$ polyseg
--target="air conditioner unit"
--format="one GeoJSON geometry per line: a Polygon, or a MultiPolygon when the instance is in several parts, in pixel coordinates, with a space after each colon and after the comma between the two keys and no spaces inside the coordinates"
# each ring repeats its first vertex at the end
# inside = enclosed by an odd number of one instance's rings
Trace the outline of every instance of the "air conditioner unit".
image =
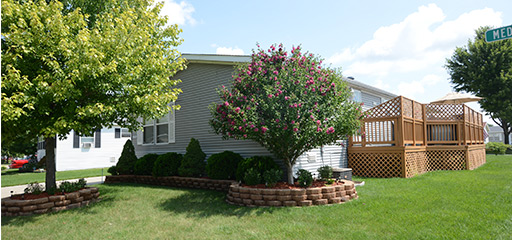
{"type": "Polygon", "coordinates": [[[82,147],[85,148],[91,148],[92,147],[92,143],[88,142],[84,143],[82,143],[82,147]]]}

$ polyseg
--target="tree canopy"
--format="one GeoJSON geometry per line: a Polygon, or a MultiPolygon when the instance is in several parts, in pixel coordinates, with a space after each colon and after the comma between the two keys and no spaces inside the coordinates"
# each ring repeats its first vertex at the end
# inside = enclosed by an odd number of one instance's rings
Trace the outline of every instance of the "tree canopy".
{"type": "Polygon", "coordinates": [[[221,134],[224,138],[249,139],[256,141],[266,148],[278,158],[283,160],[287,166],[288,172],[288,182],[293,183],[292,167],[299,156],[313,148],[332,143],[354,133],[360,124],[361,110],[360,106],[350,101],[350,91],[339,72],[324,67],[320,58],[312,54],[302,51],[301,47],[293,48],[289,54],[281,45],[273,45],[266,51],[260,48],[252,53],[251,62],[237,66],[232,81],[232,86],[227,88],[223,86],[218,92],[221,100],[220,104],[211,105],[212,118],[210,123],[216,133],[221,134]]]}
{"type": "MultiPolygon", "coordinates": [[[[181,90],[174,87],[179,81],[171,78],[176,72],[184,68],[184,61],[176,48],[183,41],[177,36],[182,30],[176,25],[166,26],[167,19],[158,15],[163,4],[145,0],[123,0],[89,1],[80,0],[54,1],[32,0],[26,1],[2,0],[2,60],[1,64],[2,84],[2,138],[14,138],[17,134],[25,133],[50,139],[57,137],[63,138],[72,130],[82,134],[88,134],[95,130],[115,124],[134,130],[141,126],[138,118],[154,118],[162,116],[170,110],[169,103],[176,100],[181,90]]],[[[47,144],[47,155],[51,144],[47,144]]]]}
{"type": "Polygon", "coordinates": [[[495,123],[502,127],[505,134],[505,143],[509,145],[508,136],[512,130],[512,41],[511,39],[488,43],[485,40],[485,33],[491,27],[481,27],[475,31],[476,35],[474,40],[468,40],[467,46],[459,47],[456,48],[451,58],[447,60],[446,67],[451,77],[451,81],[456,91],[464,91],[472,93],[483,98],[478,102],[481,106],[491,117],[495,123]]]}

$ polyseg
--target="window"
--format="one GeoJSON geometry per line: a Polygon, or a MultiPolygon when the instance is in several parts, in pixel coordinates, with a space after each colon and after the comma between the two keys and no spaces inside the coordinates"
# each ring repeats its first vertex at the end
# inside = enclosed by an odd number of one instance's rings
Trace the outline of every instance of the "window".
{"type": "Polygon", "coordinates": [[[131,136],[131,132],[126,128],[115,128],[115,138],[130,138],[131,136]]]}
{"type": "MultiPolygon", "coordinates": [[[[137,133],[137,144],[140,145],[162,144],[175,143],[175,133],[174,135],[175,127],[175,121],[174,110],[173,110],[159,119],[145,120],[143,122],[143,130],[137,133]]],[[[125,133],[129,135],[129,132],[125,133]]]]}
{"type": "Polygon", "coordinates": [[[90,147],[99,148],[101,147],[101,129],[99,129],[94,132],[88,134],[84,134],[80,137],[77,132],[73,131],[73,148],[92,148],[90,147]]]}
{"type": "Polygon", "coordinates": [[[360,90],[352,89],[353,96],[352,97],[354,98],[352,98],[354,102],[362,102],[361,93],[361,91],[360,90]]]}

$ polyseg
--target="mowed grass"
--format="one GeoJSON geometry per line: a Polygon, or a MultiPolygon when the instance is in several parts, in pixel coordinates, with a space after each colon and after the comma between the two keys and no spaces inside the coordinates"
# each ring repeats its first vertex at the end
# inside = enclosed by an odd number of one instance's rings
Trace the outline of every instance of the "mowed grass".
{"type": "Polygon", "coordinates": [[[301,208],[251,208],[228,205],[225,201],[225,193],[213,191],[171,188],[130,184],[99,185],[103,201],[85,208],[43,215],[23,217],[2,217],[2,237],[6,239],[512,239],[512,156],[487,156],[487,163],[474,171],[441,171],[424,174],[410,179],[357,179],[366,181],[365,186],[356,187],[360,198],[341,205],[307,207],[301,208]]]}
{"type": "MultiPolygon", "coordinates": [[[[28,183],[37,182],[41,183],[45,182],[45,173],[21,173],[16,169],[10,169],[1,172],[1,187],[30,184],[28,183]]],[[[56,180],[79,179],[77,178],[93,177],[100,176],[112,175],[107,172],[108,168],[96,168],[94,169],[77,170],[56,172],[56,180]]]]}

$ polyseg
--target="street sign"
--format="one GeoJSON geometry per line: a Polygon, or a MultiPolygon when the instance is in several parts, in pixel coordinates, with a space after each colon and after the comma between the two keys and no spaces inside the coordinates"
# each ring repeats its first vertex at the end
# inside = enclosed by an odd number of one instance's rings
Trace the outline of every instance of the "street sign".
{"type": "Polygon", "coordinates": [[[508,26],[501,27],[499,28],[493,29],[486,31],[485,36],[486,42],[492,42],[507,39],[512,38],[512,25],[510,25],[508,26]]]}

